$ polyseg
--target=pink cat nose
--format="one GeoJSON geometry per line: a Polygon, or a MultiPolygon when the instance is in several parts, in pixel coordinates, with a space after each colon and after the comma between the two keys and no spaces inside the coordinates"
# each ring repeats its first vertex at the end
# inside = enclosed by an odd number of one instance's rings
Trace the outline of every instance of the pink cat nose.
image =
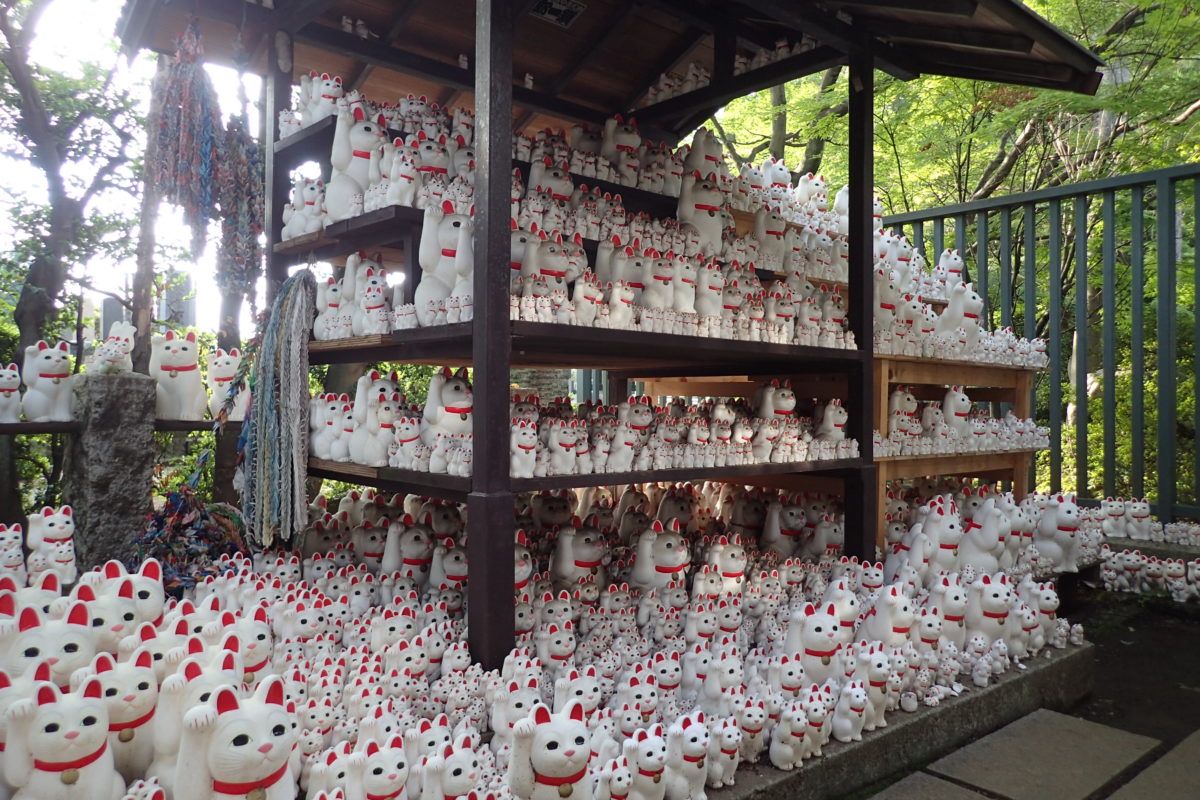
{"type": "Polygon", "coordinates": [[[122,698],[124,702],[128,703],[132,702],[136,699],[136,695],[132,694],[128,694],[122,698]]]}
{"type": "Polygon", "coordinates": [[[47,659],[47,663],[52,667],[56,665],[60,660],[56,657],[51,657],[47,659]]]}
{"type": "Polygon", "coordinates": [[[576,752],[574,749],[570,749],[564,752],[564,756],[568,758],[572,757],[575,753],[576,752]]]}
{"type": "Polygon", "coordinates": [[[392,773],[388,775],[388,779],[389,781],[393,781],[397,779],[398,778],[398,774],[394,773],[392,773]]]}
{"type": "Polygon", "coordinates": [[[65,734],[65,738],[68,740],[73,740],[79,736],[79,731],[70,731],[65,734]]]}
{"type": "Polygon", "coordinates": [[[265,754],[269,752],[273,749],[273,744],[269,743],[265,743],[258,748],[258,752],[265,754]]]}
{"type": "Polygon", "coordinates": [[[125,627],[121,624],[111,626],[111,631],[120,633],[125,627]]]}

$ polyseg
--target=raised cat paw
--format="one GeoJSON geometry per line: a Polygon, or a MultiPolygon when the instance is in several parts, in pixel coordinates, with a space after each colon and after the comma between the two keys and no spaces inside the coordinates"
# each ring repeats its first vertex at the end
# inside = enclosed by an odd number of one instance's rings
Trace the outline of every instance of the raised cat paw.
{"type": "Polygon", "coordinates": [[[12,720],[19,720],[26,719],[32,716],[36,709],[36,705],[32,699],[25,699],[13,703],[9,708],[7,712],[8,718],[12,720]]]}
{"type": "Polygon", "coordinates": [[[526,717],[514,723],[512,727],[512,732],[514,736],[525,738],[532,737],[536,728],[536,724],[532,718],[526,717]]]}
{"type": "Polygon", "coordinates": [[[367,762],[367,755],[361,751],[351,752],[347,759],[347,764],[349,768],[357,772],[361,772],[365,770],[367,762]]]}
{"type": "Polygon", "coordinates": [[[198,706],[188,711],[183,720],[185,727],[197,731],[203,731],[213,726],[217,720],[217,711],[209,705],[198,706]]]}

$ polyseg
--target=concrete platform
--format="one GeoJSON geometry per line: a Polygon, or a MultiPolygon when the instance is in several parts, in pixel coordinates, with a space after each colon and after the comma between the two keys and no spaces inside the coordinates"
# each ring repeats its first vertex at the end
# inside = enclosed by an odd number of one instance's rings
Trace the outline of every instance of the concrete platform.
{"type": "Polygon", "coordinates": [[[746,765],[738,769],[736,787],[708,791],[710,800],[738,800],[752,797],[756,800],[823,800],[845,797],[897,775],[914,770],[948,752],[1041,708],[1068,709],[1091,691],[1094,675],[1094,647],[1087,643],[1028,661],[1026,671],[1012,670],[986,689],[973,689],[935,709],[923,708],[912,714],[900,712],[889,714],[887,727],[865,734],[862,742],[847,744],[832,742],[824,749],[825,757],[806,760],[801,768],[787,774],[768,765],[746,765]]]}
{"type": "Polygon", "coordinates": [[[1198,730],[1110,796],[1110,800],[1169,800],[1196,796],[1200,792],[1200,732],[1198,730]]]}
{"type": "Polygon", "coordinates": [[[869,800],[982,800],[985,796],[957,785],[925,773],[918,772],[911,775],[873,796],[869,800]]]}
{"type": "Polygon", "coordinates": [[[1045,709],[1041,709],[931,764],[926,771],[982,790],[990,795],[1015,800],[1085,800],[1116,780],[1158,747],[1159,741],[1045,709]]]}
{"type": "Polygon", "coordinates": [[[1124,550],[1139,550],[1147,556],[1156,556],[1160,558],[1178,558],[1187,561],[1200,557],[1200,546],[1195,546],[1165,542],[1143,541],[1126,538],[1110,537],[1105,537],[1104,542],[1115,552],[1120,552],[1124,550]]]}

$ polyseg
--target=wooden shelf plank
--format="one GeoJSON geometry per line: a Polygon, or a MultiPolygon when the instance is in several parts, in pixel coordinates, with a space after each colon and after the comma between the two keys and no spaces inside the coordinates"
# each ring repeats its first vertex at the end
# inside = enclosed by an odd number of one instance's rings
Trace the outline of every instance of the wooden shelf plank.
{"type": "MultiPolygon", "coordinates": [[[[780,476],[804,474],[835,477],[849,473],[863,466],[861,459],[845,459],[792,464],[757,464],[741,466],[640,471],[559,476],[527,479],[511,479],[511,487],[514,492],[527,492],[554,489],[620,485],[662,481],[717,480],[732,482],[749,481],[766,476],[780,476]]],[[[400,491],[458,500],[464,499],[471,487],[471,479],[461,477],[389,468],[376,468],[357,464],[309,458],[308,474],[312,476],[377,487],[392,491],[400,491]]]]}
{"type": "MultiPolygon", "coordinates": [[[[542,323],[511,322],[513,367],[586,368],[620,370],[653,369],[656,375],[727,375],[735,371],[750,374],[795,374],[810,370],[846,370],[863,364],[862,351],[765,343],[542,323]]],[[[470,364],[472,323],[399,331],[389,334],[309,343],[310,364],[365,363],[380,361],[458,365],[470,364]]]]}
{"type": "MultiPolygon", "coordinates": [[[[212,431],[216,423],[213,419],[194,420],[156,419],[154,425],[156,431],[189,432],[196,431],[203,432],[212,431]]],[[[227,421],[224,428],[228,432],[240,430],[242,421],[227,421]]]]}
{"type": "MultiPolygon", "coordinates": [[[[678,199],[671,195],[640,189],[615,182],[583,176],[577,173],[570,173],[575,186],[586,185],[590,192],[594,187],[613,195],[620,194],[622,198],[622,204],[628,213],[644,212],[656,217],[674,218],[677,211],[678,199]]],[[[520,169],[528,186],[531,162],[518,159],[512,159],[513,166],[520,169]]]]}
{"type": "Polygon", "coordinates": [[[273,144],[273,151],[277,166],[290,169],[309,160],[318,161],[328,161],[331,153],[334,130],[336,123],[336,115],[332,115],[273,144]]]}
{"type": "Polygon", "coordinates": [[[30,422],[0,423],[0,435],[18,435],[60,433],[71,433],[78,432],[81,428],[79,421],[66,421],[64,422],[30,422]]]}
{"type": "Polygon", "coordinates": [[[921,456],[895,456],[879,457],[875,459],[880,478],[886,480],[943,475],[970,475],[1023,469],[1036,450],[1016,450],[985,453],[949,454],[921,456]]]}

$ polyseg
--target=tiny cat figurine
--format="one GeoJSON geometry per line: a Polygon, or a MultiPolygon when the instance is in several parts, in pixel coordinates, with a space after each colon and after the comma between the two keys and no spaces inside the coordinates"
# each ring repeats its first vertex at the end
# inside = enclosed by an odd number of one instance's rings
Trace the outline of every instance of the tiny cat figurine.
{"type": "Polygon", "coordinates": [[[297,736],[285,704],[283,678],[273,675],[260,683],[252,697],[240,700],[232,685],[217,687],[209,702],[194,707],[184,715],[179,754],[175,775],[174,800],[226,800],[230,798],[248,798],[254,800],[295,800],[297,788],[289,769],[289,761],[297,736]]]}
{"type": "Polygon", "coordinates": [[[207,403],[207,398],[201,379],[198,366],[198,350],[195,333],[190,331],[185,337],[177,336],[174,331],[167,331],[165,335],[155,335],[153,339],[150,364],[150,372],[157,382],[156,416],[161,419],[184,420],[199,420],[203,418],[207,403]]]}
{"type": "Polygon", "coordinates": [[[68,504],[56,509],[44,506],[41,511],[30,515],[26,545],[29,551],[27,564],[30,575],[36,575],[49,570],[56,572],[64,583],[73,583],[77,576],[73,539],[75,528],[72,508],[68,504]]]}
{"type": "MultiPolygon", "coordinates": [[[[207,380],[210,393],[209,408],[211,416],[216,419],[227,398],[228,391],[234,380],[241,363],[242,357],[240,352],[236,347],[227,352],[218,347],[210,354],[207,367],[207,380]]],[[[238,392],[228,416],[229,421],[244,421],[250,402],[249,386],[243,386],[238,392]]]]}
{"type": "Polygon", "coordinates": [[[566,796],[574,800],[593,800],[593,782],[587,768],[589,756],[589,732],[584,720],[584,706],[571,700],[560,714],[552,714],[546,706],[537,703],[530,715],[516,722],[513,727],[513,748],[507,775],[509,787],[515,797],[525,800],[560,800],[566,796]]]}
{"type": "Polygon", "coordinates": [[[21,382],[20,371],[15,363],[11,363],[6,366],[0,363],[0,423],[12,423],[20,421],[21,405],[22,398],[19,389],[21,382]]]}
{"type": "Polygon", "coordinates": [[[17,789],[13,800],[121,800],[126,784],[114,767],[113,753],[108,745],[108,712],[102,697],[103,690],[99,679],[93,677],[86,680],[77,692],[61,693],[51,683],[38,684],[34,697],[16,702],[8,709],[9,726],[4,763],[5,779],[17,789]]]}
{"type": "Polygon", "coordinates": [[[70,349],[65,341],[52,346],[43,340],[26,348],[21,374],[27,389],[21,401],[24,415],[29,422],[69,421],[74,419],[73,398],[72,390],[74,379],[72,374],[70,349]]]}

